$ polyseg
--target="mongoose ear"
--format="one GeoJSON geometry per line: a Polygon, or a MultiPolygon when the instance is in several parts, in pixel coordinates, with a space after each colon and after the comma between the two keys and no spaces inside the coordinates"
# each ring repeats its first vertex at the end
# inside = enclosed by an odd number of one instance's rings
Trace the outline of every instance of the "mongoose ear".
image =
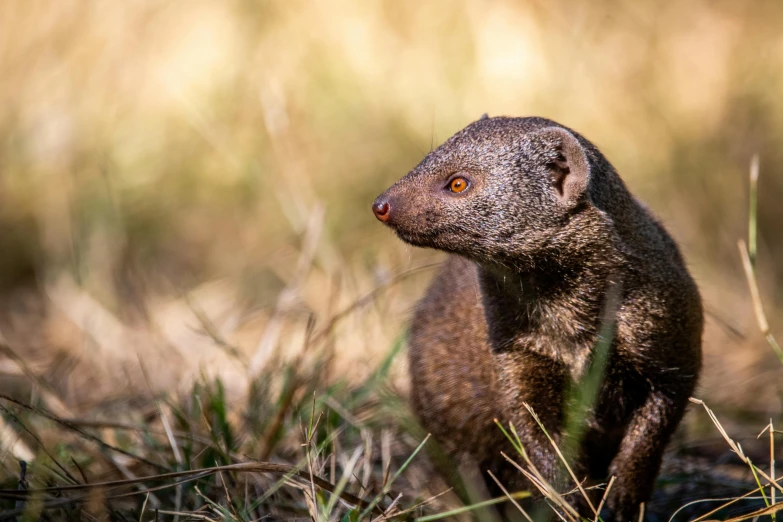
{"type": "Polygon", "coordinates": [[[587,190],[590,176],[590,166],[583,146],[571,132],[559,127],[549,127],[536,132],[542,140],[546,149],[544,160],[551,176],[552,186],[558,199],[566,206],[574,206],[583,198],[587,190]]]}
{"type": "Polygon", "coordinates": [[[488,113],[484,113],[479,119],[479,121],[488,119],[489,118],[488,113]]]}

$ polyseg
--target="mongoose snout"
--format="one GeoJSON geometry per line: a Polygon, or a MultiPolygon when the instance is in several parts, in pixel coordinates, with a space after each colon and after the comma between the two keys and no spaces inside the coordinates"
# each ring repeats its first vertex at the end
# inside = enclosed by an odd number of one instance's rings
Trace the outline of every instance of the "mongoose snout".
{"type": "MultiPolygon", "coordinates": [[[[447,140],[374,202],[373,213],[407,243],[451,253],[413,315],[409,341],[412,405],[423,424],[453,456],[470,458],[484,470],[491,470],[510,488],[533,488],[499,453],[515,453],[493,421],[512,422],[537,470],[560,491],[574,488],[551,444],[525,406],[531,406],[556,443],[575,448],[573,469],[588,486],[616,478],[605,502],[615,520],[637,520],[640,504],[649,500],[664,450],[683,415],[701,368],[702,309],[699,293],[671,236],[631,194],[611,164],[593,144],[564,126],[542,118],[481,118],[447,140]],[[608,330],[612,334],[598,395],[575,434],[566,431],[574,392],[579,389],[608,330]]],[[[574,495],[568,497],[584,517],[595,518],[588,503],[574,495]]]]}
{"type": "Polygon", "coordinates": [[[373,211],[377,219],[383,222],[389,221],[390,213],[390,206],[388,202],[379,198],[373,205],[373,211]]]}

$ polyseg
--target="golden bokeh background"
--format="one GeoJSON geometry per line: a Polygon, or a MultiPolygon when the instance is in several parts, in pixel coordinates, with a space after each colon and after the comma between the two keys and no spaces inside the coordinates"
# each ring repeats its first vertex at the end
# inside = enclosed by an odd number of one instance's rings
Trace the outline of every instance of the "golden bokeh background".
{"type": "MultiPolygon", "coordinates": [[[[322,322],[402,271],[440,259],[438,255],[406,247],[375,221],[369,209],[374,197],[418,162],[427,151],[482,114],[547,116],[581,132],[604,151],[635,194],[652,208],[678,240],[702,289],[708,313],[704,376],[699,394],[724,408],[765,415],[780,411],[780,364],[758,330],[736,243],[748,230],[748,169],[754,153],[760,157],[759,248],[757,268],[762,297],[773,332],[782,334],[783,220],[783,3],[767,1],[603,2],[547,1],[278,1],[247,0],[168,2],[148,1],[6,0],[0,10],[0,329],[17,355],[52,386],[63,407],[80,408],[131,389],[140,382],[139,359],[146,361],[154,388],[173,391],[205,374],[223,376],[239,394],[270,357],[288,357],[300,348],[309,313],[322,322]],[[242,365],[226,354],[228,347],[241,353],[242,365]]],[[[344,319],[336,331],[337,376],[349,379],[375,364],[401,335],[415,299],[423,292],[430,270],[391,286],[344,319]]],[[[10,358],[2,366],[7,386],[17,386],[25,372],[10,358]]],[[[399,361],[400,390],[405,389],[403,360],[399,361]]]]}

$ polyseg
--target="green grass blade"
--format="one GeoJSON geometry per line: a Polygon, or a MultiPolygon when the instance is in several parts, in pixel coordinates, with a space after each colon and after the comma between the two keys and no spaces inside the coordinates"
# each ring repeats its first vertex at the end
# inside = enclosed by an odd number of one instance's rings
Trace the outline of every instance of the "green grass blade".
{"type": "MultiPolygon", "coordinates": [[[[460,507],[449,511],[417,518],[414,522],[429,522],[455,516],[475,510],[509,501],[510,500],[506,495],[467,506],[460,507]]],[[[520,500],[531,497],[531,493],[527,491],[522,492],[512,493],[510,496],[515,500],[520,500]]]]}

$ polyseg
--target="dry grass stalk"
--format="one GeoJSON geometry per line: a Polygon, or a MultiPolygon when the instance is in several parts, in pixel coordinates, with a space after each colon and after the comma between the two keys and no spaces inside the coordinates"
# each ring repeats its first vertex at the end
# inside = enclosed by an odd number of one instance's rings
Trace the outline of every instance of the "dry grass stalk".
{"type": "Polygon", "coordinates": [[[774,480],[765,472],[753,464],[743,451],[740,444],[735,442],[728,434],[712,410],[707,406],[705,402],[691,397],[690,401],[695,404],[700,405],[704,408],[710,418],[724,439],[728,444],[732,450],[742,461],[750,467],[754,474],[757,473],[767,480],[772,485],[783,493],[783,487],[774,480]]]}
{"type": "MultiPolygon", "coordinates": [[[[25,490],[15,490],[0,489],[0,498],[25,499],[34,495],[49,495],[78,492],[87,492],[98,489],[108,492],[128,486],[134,486],[156,481],[176,479],[184,480],[157,487],[146,488],[130,494],[144,494],[222,472],[245,473],[270,473],[295,476],[305,479],[314,487],[322,489],[338,496],[344,501],[353,506],[364,508],[378,515],[382,515],[384,510],[377,506],[378,500],[369,502],[343,491],[338,491],[337,486],[316,475],[311,475],[309,470],[303,470],[298,467],[286,464],[259,462],[245,462],[209,468],[166,473],[129,479],[43,488],[33,488],[25,490]]],[[[51,505],[60,505],[64,503],[80,502],[87,497],[74,497],[55,501],[51,505]]],[[[119,498],[129,493],[120,493],[113,495],[107,494],[106,498],[119,498]]]]}
{"type": "Polygon", "coordinates": [[[778,358],[783,362],[783,351],[772,334],[769,325],[762,303],[755,273],[748,251],[744,241],[741,238],[738,242],[738,247],[744,271],[750,291],[754,311],[760,331],[773,349],[778,358]]]}
{"type": "Polygon", "coordinates": [[[579,491],[597,518],[598,516],[598,512],[582,486],[581,482],[577,478],[570,465],[554,440],[549,434],[532,408],[527,403],[523,403],[540,428],[545,434],[547,438],[555,450],[558,457],[564,465],[579,491]]]}
{"type": "Polygon", "coordinates": [[[487,472],[493,480],[513,504],[522,514],[528,522],[534,522],[530,516],[521,506],[516,500],[496,477],[491,471],[487,470],[487,472]]]}
{"type": "Polygon", "coordinates": [[[547,482],[525,454],[523,457],[530,470],[525,470],[515,461],[507,456],[505,453],[501,452],[502,456],[519,470],[530,482],[534,484],[544,497],[551,501],[554,505],[562,511],[555,510],[555,513],[560,517],[566,516],[571,521],[575,522],[580,520],[580,516],[576,511],[556,490],[552,485],[547,482]]]}
{"type": "MultiPolygon", "coordinates": [[[[614,484],[616,477],[612,476],[609,481],[596,511],[594,519],[594,522],[598,522],[600,518],[600,513],[605,501],[608,496],[613,484],[614,484]]],[[[643,511],[643,505],[642,507],[642,513],[643,511]]]]}

